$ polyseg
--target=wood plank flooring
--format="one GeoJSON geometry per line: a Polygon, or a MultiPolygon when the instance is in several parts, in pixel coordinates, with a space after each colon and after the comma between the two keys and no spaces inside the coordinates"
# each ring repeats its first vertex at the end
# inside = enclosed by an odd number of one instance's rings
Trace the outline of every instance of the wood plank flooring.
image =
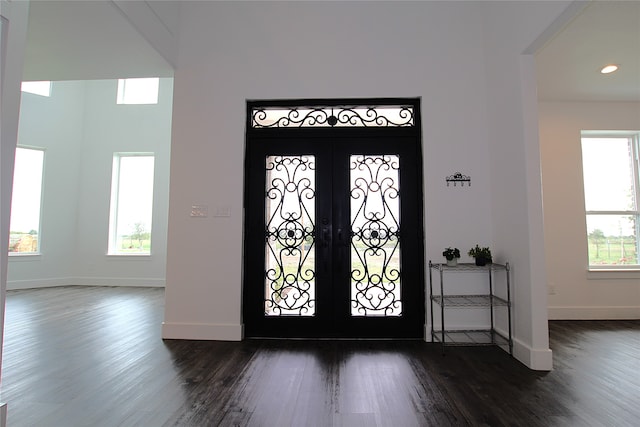
{"type": "Polygon", "coordinates": [[[567,321],[550,323],[550,338],[556,368],[551,372],[533,372],[497,348],[448,348],[444,357],[437,345],[416,341],[307,341],[249,340],[242,342],[223,342],[160,340],[164,295],[162,288],[64,287],[8,292],[1,400],[8,402],[8,426],[34,426],[59,427],[92,426],[348,426],[640,426],[640,321],[567,321]]]}

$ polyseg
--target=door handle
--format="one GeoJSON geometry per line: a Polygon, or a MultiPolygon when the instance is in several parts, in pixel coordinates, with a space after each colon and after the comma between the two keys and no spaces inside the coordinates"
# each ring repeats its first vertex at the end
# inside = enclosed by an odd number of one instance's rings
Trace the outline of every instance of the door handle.
{"type": "Polygon", "coordinates": [[[329,255],[330,251],[328,250],[330,246],[331,234],[331,228],[328,224],[328,220],[324,219],[323,222],[324,226],[322,227],[321,236],[321,241],[320,243],[322,248],[324,249],[322,258],[324,259],[323,266],[325,273],[329,271],[329,255]]]}
{"type": "Polygon", "coordinates": [[[329,227],[323,227],[322,230],[322,246],[325,248],[329,247],[330,237],[330,231],[329,227]]]}
{"type": "Polygon", "coordinates": [[[320,239],[321,239],[320,245],[324,248],[330,247],[329,246],[331,238],[330,232],[331,234],[331,226],[328,218],[323,218],[321,222],[322,224],[321,235],[320,239]]]}
{"type": "Polygon", "coordinates": [[[339,228],[337,231],[337,241],[338,245],[344,247],[348,247],[350,244],[350,235],[348,231],[344,231],[343,229],[339,228]]]}

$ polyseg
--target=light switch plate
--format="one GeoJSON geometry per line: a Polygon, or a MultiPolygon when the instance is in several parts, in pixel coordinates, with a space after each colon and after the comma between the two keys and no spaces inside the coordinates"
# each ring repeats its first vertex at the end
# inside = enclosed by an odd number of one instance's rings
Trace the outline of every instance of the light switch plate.
{"type": "Polygon", "coordinates": [[[205,218],[208,217],[208,206],[206,205],[192,205],[191,207],[191,211],[190,216],[193,217],[205,218]]]}
{"type": "Polygon", "coordinates": [[[214,213],[214,217],[230,217],[231,215],[231,210],[230,206],[217,206],[214,213]]]}

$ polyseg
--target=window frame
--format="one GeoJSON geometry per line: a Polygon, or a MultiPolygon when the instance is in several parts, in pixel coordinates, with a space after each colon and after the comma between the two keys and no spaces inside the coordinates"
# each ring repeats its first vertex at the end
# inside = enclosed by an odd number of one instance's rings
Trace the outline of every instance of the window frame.
{"type": "Polygon", "coordinates": [[[582,174],[585,218],[588,272],[592,273],[623,272],[627,272],[631,273],[640,272],[640,131],[582,131],[580,139],[583,175],[582,174]],[[588,210],[586,204],[586,187],[584,179],[584,160],[583,141],[586,139],[600,139],[607,138],[626,139],[630,145],[631,151],[631,166],[633,175],[632,190],[635,203],[635,209],[625,210],[588,210]],[[591,264],[589,252],[589,240],[588,217],[591,215],[604,215],[635,216],[635,241],[636,259],[634,264],[591,264]]]}
{"type": "Polygon", "coordinates": [[[44,97],[51,97],[52,91],[52,81],[21,81],[21,92],[28,93],[39,96],[44,97]],[[42,91],[40,86],[44,86],[46,84],[47,88],[46,93],[42,91]]]}
{"type": "Polygon", "coordinates": [[[160,94],[160,77],[145,77],[143,78],[130,78],[118,79],[117,83],[116,98],[116,105],[158,105],[160,94]],[[127,87],[128,85],[131,91],[131,86],[143,81],[155,80],[155,95],[154,99],[146,99],[142,101],[132,102],[127,95],[127,87]]]}
{"type": "MultiPolygon", "coordinates": [[[[42,159],[40,167],[41,176],[40,177],[40,192],[38,212],[37,243],[37,250],[34,252],[20,252],[8,251],[8,255],[11,257],[27,257],[42,256],[42,229],[43,207],[45,174],[46,148],[24,145],[18,145],[16,148],[16,154],[19,149],[38,151],[42,153],[42,159]]],[[[12,183],[12,207],[14,207],[13,199],[14,201],[15,177],[15,160],[14,163],[14,168],[13,175],[14,179],[12,183]]],[[[11,217],[14,209],[10,210],[9,227],[11,230],[11,217]]],[[[7,249],[10,244],[9,240],[7,249]]]]}
{"type": "Polygon", "coordinates": [[[108,228],[107,257],[150,257],[153,252],[153,247],[152,243],[153,237],[153,217],[154,205],[155,177],[156,155],[154,152],[113,152],[112,163],[108,228]],[[151,223],[149,226],[149,239],[150,243],[148,252],[122,252],[117,250],[118,236],[118,218],[120,198],[121,176],[120,171],[121,159],[127,157],[149,157],[153,158],[153,170],[151,194],[151,223]]]}

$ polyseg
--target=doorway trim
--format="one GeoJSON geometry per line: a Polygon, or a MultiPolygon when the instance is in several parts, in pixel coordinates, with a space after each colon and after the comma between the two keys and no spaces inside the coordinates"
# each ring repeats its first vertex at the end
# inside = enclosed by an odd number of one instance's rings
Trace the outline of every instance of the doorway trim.
{"type": "MultiPolygon", "coordinates": [[[[422,149],[420,103],[420,98],[348,98],[344,99],[248,100],[246,106],[245,176],[244,189],[243,249],[242,310],[245,337],[256,337],[249,331],[248,322],[255,317],[256,291],[251,291],[256,285],[260,273],[250,269],[249,260],[260,255],[255,243],[257,225],[248,219],[252,214],[248,209],[255,209],[255,195],[249,198],[251,183],[250,172],[260,166],[252,158],[261,155],[259,145],[261,141],[288,141],[329,138],[344,139],[390,138],[413,139],[416,155],[414,167],[416,171],[414,181],[415,190],[408,193],[416,201],[411,210],[417,218],[416,229],[411,231],[418,237],[415,244],[415,256],[424,261],[424,235],[422,149]],[[253,244],[248,244],[251,235],[253,244]]],[[[425,281],[424,268],[418,268],[414,274],[416,302],[411,319],[419,326],[419,331],[404,337],[424,338],[425,318],[424,289],[425,281]]]]}

